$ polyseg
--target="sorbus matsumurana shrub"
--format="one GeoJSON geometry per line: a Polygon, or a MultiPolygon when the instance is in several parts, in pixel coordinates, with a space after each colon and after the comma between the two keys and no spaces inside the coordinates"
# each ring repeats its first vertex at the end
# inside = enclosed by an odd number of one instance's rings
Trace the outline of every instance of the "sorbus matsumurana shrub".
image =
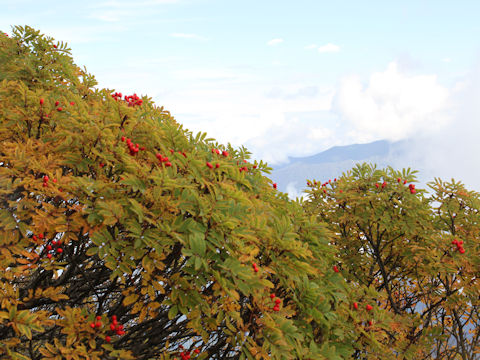
{"type": "MultiPolygon", "coordinates": [[[[379,292],[377,300],[379,307],[389,312],[394,321],[388,324],[384,321],[373,321],[376,333],[385,335],[384,339],[378,338],[383,344],[394,344],[390,352],[402,358],[419,359],[477,359],[480,352],[480,250],[480,193],[466,190],[462,184],[454,181],[446,183],[438,179],[428,184],[431,191],[430,195],[424,190],[415,189],[415,173],[409,170],[397,171],[390,167],[381,171],[368,164],[357,164],[354,168],[333,181],[324,182],[308,181],[309,199],[303,204],[306,211],[324,221],[335,235],[334,242],[338,249],[342,272],[348,282],[364,286],[379,292]]],[[[358,359],[371,359],[372,352],[364,353],[368,346],[361,346],[352,357],[358,359]]]]}
{"type": "Polygon", "coordinates": [[[291,201],[264,174],[270,170],[263,162],[248,162],[248,151],[219,144],[200,133],[195,136],[183,127],[163,108],[156,107],[149,98],[94,88],[95,78],[74,64],[66,44],[58,43],[29,27],[14,27],[12,37],[0,35],[0,314],[0,356],[16,359],[194,359],[348,359],[359,345],[370,343],[375,352],[376,336],[369,330],[374,316],[387,317],[373,302],[374,293],[348,286],[340,273],[334,271],[336,247],[329,244],[332,234],[297,202],[291,201]],[[366,315],[361,327],[352,317],[353,312],[366,315]],[[354,308],[352,304],[361,292],[365,302],[354,308]]]}

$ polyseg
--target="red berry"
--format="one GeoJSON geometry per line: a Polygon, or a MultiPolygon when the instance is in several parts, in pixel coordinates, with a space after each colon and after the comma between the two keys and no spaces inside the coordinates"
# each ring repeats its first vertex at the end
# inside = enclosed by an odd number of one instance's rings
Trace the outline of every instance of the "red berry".
{"type": "Polygon", "coordinates": [[[275,302],[277,305],[281,303],[281,300],[280,299],[276,299],[275,302]]]}
{"type": "Polygon", "coordinates": [[[254,269],[254,272],[258,272],[259,270],[256,266],[254,269]]]}
{"type": "Polygon", "coordinates": [[[44,234],[42,233],[41,233],[37,236],[41,239],[45,238],[44,237],[44,234]]]}
{"type": "Polygon", "coordinates": [[[102,169],[105,165],[104,163],[100,163],[99,165],[102,169]]]}
{"type": "Polygon", "coordinates": [[[334,264],[333,269],[337,274],[339,271],[339,270],[337,266],[335,265],[334,264]]]}
{"type": "Polygon", "coordinates": [[[43,105],[44,104],[44,100],[42,97],[40,100],[40,105],[43,105]]]}
{"type": "Polygon", "coordinates": [[[403,184],[406,184],[407,182],[407,180],[404,180],[403,184]]]}
{"type": "Polygon", "coordinates": [[[52,249],[52,246],[51,245],[47,245],[46,249],[49,251],[53,250],[52,249]]]}
{"type": "Polygon", "coordinates": [[[92,322],[91,324],[90,322],[90,326],[92,329],[95,328],[95,323],[92,322]]]}
{"type": "Polygon", "coordinates": [[[399,184],[401,182],[401,178],[398,178],[397,181],[399,184]]]}
{"type": "Polygon", "coordinates": [[[56,101],[55,104],[55,106],[58,106],[59,105],[59,101],[56,101]]]}
{"type": "Polygon", "coordinates": [[[59,112],[60,112],[64,109],[62,107],[58,107],[57,110],[59,112]]]}
{"type": "Polygon", "coordinates": [[[96,316],[96,320],[98,321],[101,320],[101,316],[96,316]]]}
{"type": "Polygon", "coordinates": [[[72,106],[76,104],[72,101],[73,102],[70,102],[71,107],[72,106]]]}
{"type": "Polygon", "coordinates": [[[382,183],[382,188],[385,188],[387,184],[385,181],[382,183]]]}
{"type": "Polygon", "coordinates": [[[254,166],[253,164],[253,168],[256,169],[257,167],[256,163],[254,166]]]}
{"type": "Polygon", "coordinates": [[[48,182],[49,180],[49,178],[46,174],[44,177],[43,175],[43,180],[44,182],[48,182]]]}
{"type": "Polygon", "coordinates": [[[215,167],[218,169],[220,166],[220,164],[218,163],[216,163],[215,167]]]}
{"type": "Polygon", "coordinates": [[[206,162],[206,166],[210,168],[211,170],[213,167],[213,166],[210,162],[206,162]]]}
{"type": "Polygon", "coordinates": [[[222,151],[222,155],[226,157],[230,156],[228,155],[230,154],[226,151],[222,151]]]}
{"type": "Polygon", "coordinates": [[[168,157],[164,157],[164,159],[163,157],[161,161],[165,162],[169,161],[169,158],[168,157]]]}
{"type": "Polygon", "coordinates": [[[55,48],[57,48],[57,46],[55,45],[52,46],[55,48]]]}
{"type": "Polygon", "coordinates": [[[377,183],[374,185],[378,188],[379,188],[379,184],[377,183]]]}
{"type": "Polygon", "coordinates": [[[117,316],[115,315],[113,315],[112,318],[113,321],[116,321],[117,320],[117,316]]]}
{"type": "Polygon", "coordinates": [[[116,326],[112,323],[111,325],[110,323],[110,328],[113,332],[114,331],[116,326]]]}
{"type": "Polygon", "coordinates": [[[47,254],[47,258],[50,259],[52,258],[52,254],[48,253],[50,254],[47,254]]]}
{"type": "Polygon", "coordinates": [[[126,141],[125,140],[125,136],[122,136],[121,139],[122,142],[126,141]]]}
{"type": "Polygon", "coordinates": [[[97,321],[95,324],[96,327],[99,328],[103,325],[102,324],[100,321],[97,321]]]}
{"type": "Polygon", "coordinates": [[[172,150],[171,148],[170,151],[173,155],[174,151],[173,148],[172,150]]]}
{"type": "Polygon", "coordinates": [[[271,293],[273,294],[270,294],[270,298],[273,299],[275,298],[275,294],[271,293]]]}
{"type": "Polygon", "coordinates": [[[110,336],[106,336],[105,339],[107,343],[110,343],[111,339],[111,337],[110,336]]]}
{"type": "Polygon", "coordinates": [[[373,323],[370,319],[368,322],[369,326],[372,326],[373,324],[373,323]]]}
{"type": "Polygon", "coordinates": [[[279,306],[277,305],[276,304],[273,308],[274,311],[279,311],[279,306]]]}
{"type": "Polygon", "coordinates": [[[277,183],[273,183],[273,188],[276,189],[277,189],[277,183]]]}
{"type": "Polygon", "coordinates": [[[58,253],[62,253],[63,251],[63,249],[62,248],[58,248],[57,251],[58,253]]]}
{"type": "Polygon", "coordinates": [[[461,254],[465,253],[465,249],[463,247],[459,249],[459,251],[461,254]]]}
{"type": "Polygon", "coordinates": [[[358,310],[358,303],[356,302],[355,301],[353,305],[356,310],[358,310]]]}
{"type": "Polygon", "coordinates": [[[32,239],[35,241],[39,240],[38,239],[36,235],[33,235],[32,239]]]}
{"type": "Polygon", "coordinates": [[[366,307],[367,312],[368,311],[371,311],[373,308],[369,303],[366,307]]]}
{"type": "Polygon", "coordinates": [[[171,162],[165,162],[165,166],[167,167],[171,167],[172,166],[171,162]]]}
{"type": "Polygon", "coordinates": [[[199,355],[200,351],[199,349],[195,349],[194,351],[197,355],[198,353],[199,355]]]}

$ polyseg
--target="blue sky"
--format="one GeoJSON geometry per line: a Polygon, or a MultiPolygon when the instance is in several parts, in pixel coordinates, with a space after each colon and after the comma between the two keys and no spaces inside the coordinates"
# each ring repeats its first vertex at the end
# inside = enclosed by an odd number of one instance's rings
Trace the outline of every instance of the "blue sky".
{"type": "Polygon", "coordinates": [[[288,156],[307,156],[337,145],[366,142],[382,139],[397,140],[416,137],[418,146],[412,150],[412,167],[422,160],[439,170],[441,176],[458,178],[480,189],[480,163],[476,155],[480,150],[476,136],[480,131],[477,119],[480,72],[480,1],[451,1],[306,1],[147,0],[129,1],[120,0],[71,2],[61,1],[0,0],[0,29],[9,33],[12,25],[29,25],[56,39],[68,42],[76,63],[87,68],[99,80],[99,86],[126,93],[146,94],[170,111],[177,120],[193,132],[204,131],[221,142],[247,146],[254,158],[266,160],[273,165],[287,161],[288,156]]]}

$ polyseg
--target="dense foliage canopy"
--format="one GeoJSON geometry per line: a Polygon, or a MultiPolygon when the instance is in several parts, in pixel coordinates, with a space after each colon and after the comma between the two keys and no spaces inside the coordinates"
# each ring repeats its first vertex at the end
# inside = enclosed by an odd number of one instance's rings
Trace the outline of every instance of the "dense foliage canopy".
{"type": "Polygon", "coordinates": [[[264,173],[270,170],[264,163],[250,162],[248,151],[219,144],[200,133],[195,136],[176,122],[168,112],[155,106],[149,98],[135,95],[125,96],[107,89],[95,89],[95,78],[74,64],[66,44],[58,43],[29,27],[14,27],[12,37],[0,35],[0,277],[0,356],[19,359],[113,359],[191,358],[208,359],[266,358],[279,359],[331,359],[348,357],[359,334],[349,317],[350,307],[348,285],[332,268],[335,250],[329,243],[329,231],[284,194],[278,192],[264,173]]]}
{"type": "Polygon", "coordinates": [[[307,200],[290,201],[265,175],[271,170],[264,162],[252,162],[246,148],[235,149],[184,129],[172,116],[145,96],[123,95],[118,90],[98,89],[94,77],[74,64],[66,44],[58,43],[29,27],[16,26],[11,37],[0,35],[0,358],[27,359],[476,359],[479,351],[479,195],[456,183],[432,182],[433,196],[403,183],[416,181],[410,171],[378,170],[365,164],[325,184],[311,182],[307,200]]]}
{"type": "MultiPolygon", "coordinates": [[[[349,283],[366,286],[379,292],[378,305],[392,314],[398,321],[389,333],[389,339],[398,344],[395,351],[406,352],[416,347],[416,359],[478,359],[480,352],[480,224],[480,193],[466,190],[462,184],[454,181],[447,183],[437,179],[429,184],[431,196],[424,190],[415,189],[415,174],[408,169],[401,172],[389,168],[378,171],[375,166],[361,164],[334,181],[323,183],[310,182],[310,199],[304,204],[307,212],[317,215],[336,235],[334,243],[338,246],[341,273],[349,283]]],[[[355,358],[366,358],[364,348],[355,353],[355,358]]],[[[373,325],[378,331],[387,331],[381,322],[373,325]]]]}

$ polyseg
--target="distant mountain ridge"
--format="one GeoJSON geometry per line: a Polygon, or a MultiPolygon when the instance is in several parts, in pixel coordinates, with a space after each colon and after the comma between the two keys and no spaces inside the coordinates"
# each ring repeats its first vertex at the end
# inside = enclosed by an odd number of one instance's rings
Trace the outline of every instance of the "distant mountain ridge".
{"type": "MultiPolygon", "coordinates": [[[[272,173],[269,177],[278,184],[278,189],[284,192],[288,192],[292,197],[301,196],[301,192],[306,188],[306,180],[326,181],[342,175],[342,173],[352,169],[356,163],[361,163],[365,162],[377,164],[377,168],[384,168],[388,166],[392,166],[400,171],[403,168],[398,165],[400,159],[405,157],[408,140],[393,142],[385,140],[381,140],[363,144],[354,144],[343,146],[336,146],[314,155],[305,157],[290,157],[288,163],[274,166],[272,173]]],[[[417,175],[427,175],[421,173],[417,175]]]]}

